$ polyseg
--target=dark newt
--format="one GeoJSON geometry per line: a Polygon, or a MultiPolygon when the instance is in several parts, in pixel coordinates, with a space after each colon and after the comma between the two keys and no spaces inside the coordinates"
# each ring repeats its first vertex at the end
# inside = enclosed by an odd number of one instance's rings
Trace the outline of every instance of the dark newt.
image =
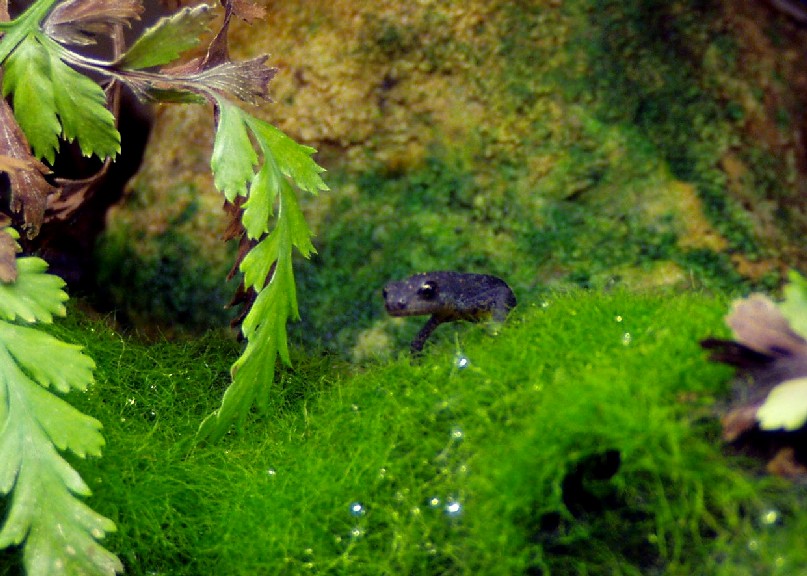
{"type": "Polygon", "coordinates": [[[386,310],[392,316],[414,316],[431,314],[430,318],[412,341],[411,350],[414,355],[421,352],[426,341],[440,324],[459,320],[478,321],[489,318],[501,323],[505,320],[509,311],[516,305],[515,295],[506,282],[496,276],[448,271],[437,271],[413,275],[406,280],[388,283],[383,290],[386,310]]]}

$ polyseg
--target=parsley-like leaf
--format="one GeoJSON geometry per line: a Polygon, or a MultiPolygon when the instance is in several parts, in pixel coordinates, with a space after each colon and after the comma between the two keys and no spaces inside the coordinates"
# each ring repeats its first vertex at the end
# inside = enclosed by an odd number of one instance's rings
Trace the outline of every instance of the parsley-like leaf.
{"type": "Polygon", "coordinates": [[[219,438],[228,431],[232,424],[242,422],[253,405],[265,411],[278,355],[285,364],[290,363],[286,330],[287,320],[298,320],[299,316],[292,264],[292,252],[295,247],[306,258],[314,251],[310,231],[302,214],[292,183],[312,193],[327,189],[320,176],[323,171],[312,159],[313,149],[296,143],[276,128],[233,107],[224,100],[219,103],[219,131],[226,130],[225,134],[217,134],[212,161],[216,185],[230,199],[242,194],[248,196],[243,208],[242,222],[250,239],[262,238],[244,257],[240,265],[245,284],[259,294],[242,324],[242,331],[249,344],[232,368],[233,382],[225,393],[220,408],[201,424],[198,435],[199,440],[219,438]],[[261,152],[262,160],[256,174],[253,169],[257,160],[250,137],[250,132],[261,152]],[[270,222],[276,212],[277,218],[273,228],[270,222]],[[272,209],[276,201],[278,205],[277,212],[272,209]]]}
{"type": "Polygon", "coordinates": [[[96,155],[100,158],[115,157],[120,151],[120,135],[115,125],[115,117],[106,106],[106,96],[103,90],[96,82],[72,69],[61,60],[57,49],[49,50],[52,83],[59,88],[54,92],[56,109],[62,123],[62,135],[69,143],[76,139],[84,156],[96,155]]]}
{"type": "Polygon", "coordinates": [[[198,45],[202,34],[207,30],[207,26],[215,15],[209,6],[204,3],[194,7],[187,7],[172,15],[161,19],[153,26],[146,30],[117,62],[121,68],[140,69],[162,65],[176,60],[181,53],[198,45]]]}
{"type": "Polygon", "coordinates": [[[52,163],[59,145],[58,138],[61,131],[61,126],[56,111],[54,87],[50,73],[50,57],[45,47],[33,36],[27,36],[10,55],[7,62],[3,79],[3,96],[13,93],[12,100],[17,121],[24,132],[34,151],[35,155],[52,163]]]}
{"type": "Polygon", "coordinates": [[[77,497],[90,495],[90,489],[57,450],[69,450],[81,458],[100,455],[104,442],[100,422],[80,412],[46,389],[52,387],[64,393],[72,389],[84,390],[92,381],[93,361],[82,353],[79,347],[65,343],[32,327],[14,324],[4,319],[51,322],[51,314],[63,311],[62,280],[44,273],[44,262],[36,258],[20,258],[18,262],[18,277],[16,282],[0,286],[0,342],[0,495],[10,495],[6,516],[0,525],[0,548],[22,544],[24,566],[28,574],[60,574],[68,576],[112,576],[123,569],[116,556],[97,542],[116,527],[113,522],[93,511],[77,497]]]}
{"type": "Polygon", "coordinates": [[[311,156],[316,150],[310,147],[298,144],[277,128],[265,121],[249,116],[248,121],[250,128],[259,140],[264,151],[270,151],[277,165],[282,173],[293,180],[298,187],[310,193],[314,194],[329,189],[320,176],[325,170],[314,162],[311,156]]]}
{"type": "Polygon", "coordinates": [[[0,284],[0,319],[11,321],[21,320],[30,323],[36,322],[51,323],[54,315],[64,316],[66,312],[63,302],[68,299],[67,295],[62,289],[65,283],[62,279],[57,276],[44,273],[48,265],[44,260],[36,257],[17,258],[18,276],[16,282],[8,284],[0,284]]]}
{"type": "Polygon", "coordinates": [[[120,151],[120,136],[115,126],[114,116],[106,107],[106,98],[101,86],[71,68],[60,59],[61,47],[46,37],[34,34],[26,37],[11,54],[8,59],[3,88],[4,96],[12,92],[15,115],[27,137],[36,155],[52,163],[59,144],[59,136],[63,135],[69,142],[77,138],[82,152],[86,157],[95,154],[102,158],[114,156],[120,151]]]}
{"type": "Polygon", "coordinates": [[[254,168],[258,160],[257,155],[251,143],[244,118],[244,113],[234,105],[221,101],[219,105],[219,115],[217,128],[211,160],[211,166],[214,177],[214,184],[225,196],[228,201],[234,202],[237,196],[247,196],[247,183],[253,178],[254,168]]]}

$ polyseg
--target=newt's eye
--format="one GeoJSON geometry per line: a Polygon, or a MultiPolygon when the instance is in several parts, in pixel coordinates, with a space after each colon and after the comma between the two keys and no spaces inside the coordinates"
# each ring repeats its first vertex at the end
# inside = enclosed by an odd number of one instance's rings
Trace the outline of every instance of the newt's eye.
{"type": "Polygon", "coordinates": [[[425,300],[432,300],[436,298],[439,292],[438,287],[436,283],[431,281],[424,282],[418,289],[417,293],[419,297],[425,300]]]}

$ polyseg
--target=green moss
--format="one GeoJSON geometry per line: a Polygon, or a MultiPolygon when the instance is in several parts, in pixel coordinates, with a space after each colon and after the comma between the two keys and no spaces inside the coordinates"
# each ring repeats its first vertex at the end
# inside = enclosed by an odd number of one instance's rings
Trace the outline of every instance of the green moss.
{"type": "MultiPolygon", "coordinates": [[[[192,437],[202,416],[215,407],[226,382],[229,363],[237,354],[235,343],[210,336],[184,343],[143,346],[92,322],[57,326],[60,335],[86,346],[98,364],[96,386],[73,401],[103,422],[107,446],[103,459],[77,463],[94,493],[89,503],[119,525],[107,543],[125,560],[128,574],[461,574],[686,574],[690,575],[793,574],[807,566],[800,539],[807,523],[798,489],[743,473],[741,463],[723,454],[712,406],[726,392],[729,369],[706,362],[696,340],[720,332],[727,302],[701,296],[636,296],[617,291],[610,294],[580,292],[547,296],[543,306],[520,306],[496,337],[475,326],[444,328],[419,363],[407,357],[355,373],[333,358],[296,355],[294,369],[283,371],[269,412],[214,446],[192,448],[192,437]]],[[[14,564],[3,563],[0,575],[14,574],[14,564]]]]}
{"type": "MultiPolygon", "coordinates": [[[[199,243],[174,227],[163,233],[148,237],[141,231],[125,226],[119,226],[115,230],[107,232],[101,240],[97,252],[97,297],[101,309],[116,309],[122,322],[147,331],[150,327],[167,332],[204,329],[216,326],[225,326],[232,314],[224,309],[235,289],[234,284],[227,284],[225,280],[230,264],[226,262],[216,264],[201,255],[199,243]]],[[[181,214],[183,223],[191,219],[194,203],[181,214]]],[[[230,246],[228,252],[234,252],[234,246],[230,246]]]]}

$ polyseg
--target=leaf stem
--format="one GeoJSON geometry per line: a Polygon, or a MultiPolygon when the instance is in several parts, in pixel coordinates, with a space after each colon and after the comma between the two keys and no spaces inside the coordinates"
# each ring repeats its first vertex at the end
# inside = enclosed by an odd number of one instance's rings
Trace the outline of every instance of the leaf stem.
{"type": "Polygon", "coordinates": [[[4,63],[10,54],[25,37],[30,34],[35,32],[39,29],[40,23],[50,11],[52,7],[58,0],[39,0],[11,22],[0,22],[0,30],[7,30],[6,34],[0,40],[0,64],[4,63]]]}

